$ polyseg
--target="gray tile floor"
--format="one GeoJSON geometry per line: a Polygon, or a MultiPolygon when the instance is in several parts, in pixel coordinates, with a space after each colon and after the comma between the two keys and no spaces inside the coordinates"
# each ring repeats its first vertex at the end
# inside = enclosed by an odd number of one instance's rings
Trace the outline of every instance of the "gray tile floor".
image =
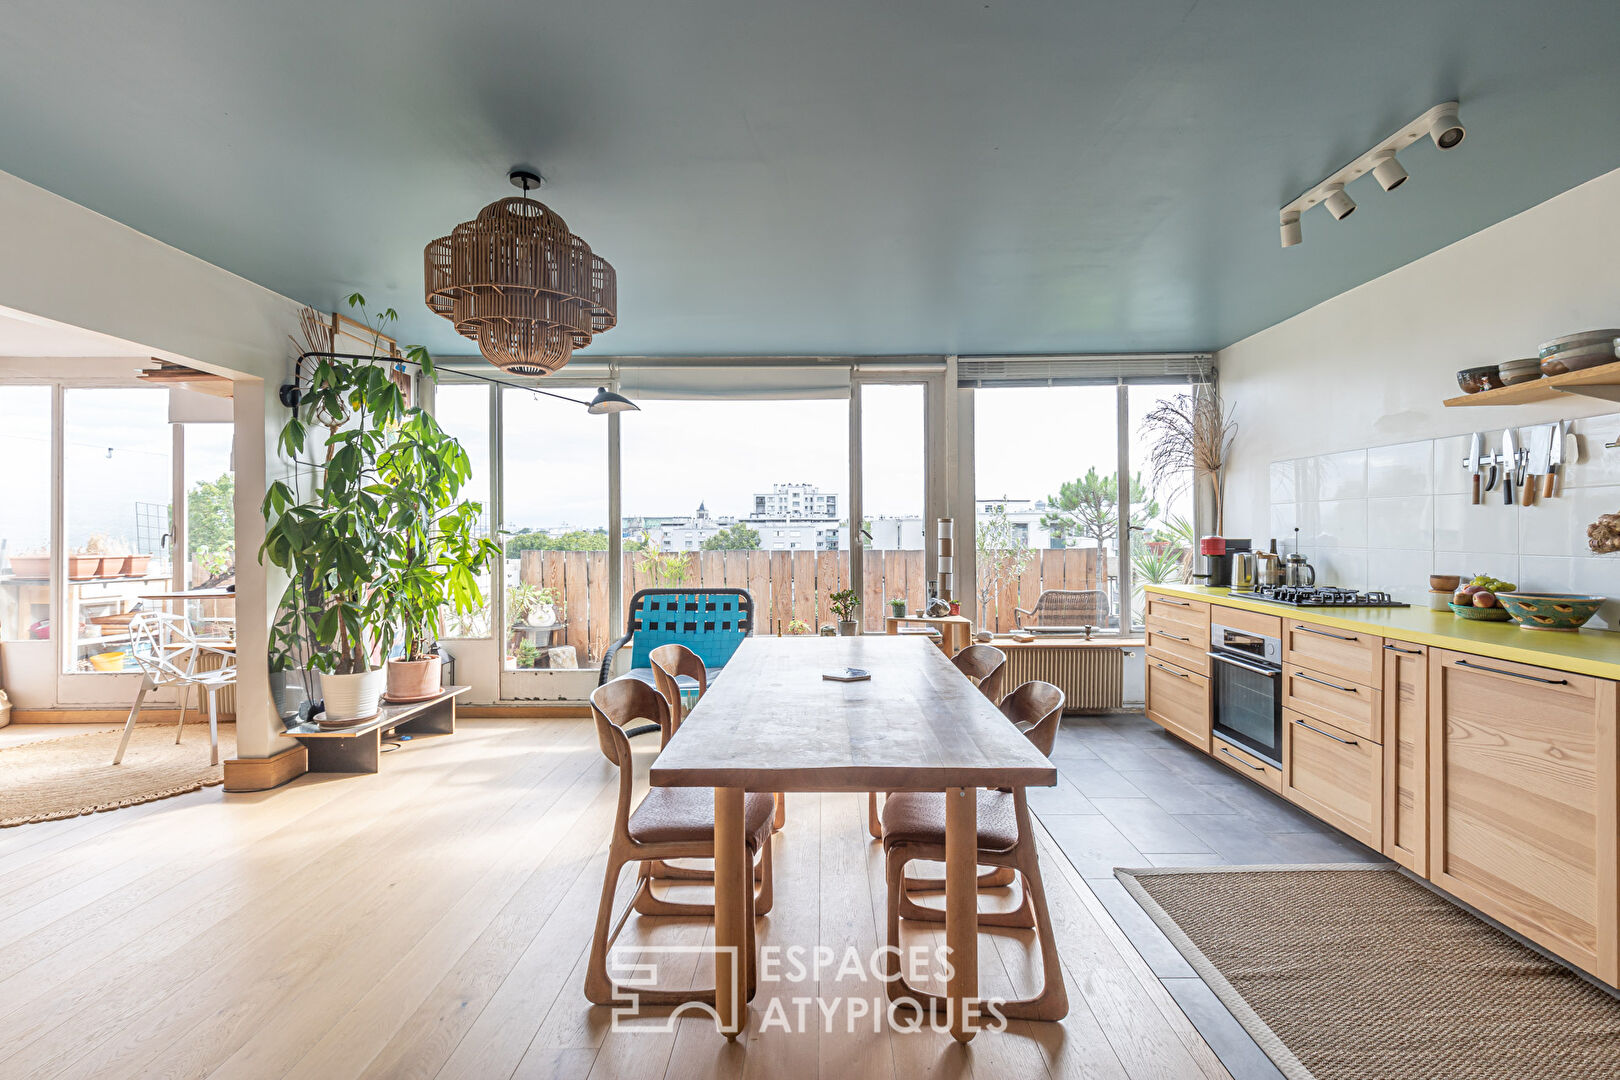
{"type": "Polygon", "coordinates": [[[1070,716],[1063,721],[1052,756],[1060,771],[1056,789],[1030,789],[1030,806],[1111,915],[1237,1080],[1278,1080],[1280,1073],[1112,874],[1115,867],[1276,864],[1383,861],[1382,856],[1339,833],[1167,733],[1137,711],[1096,717],[1070,716]]]}

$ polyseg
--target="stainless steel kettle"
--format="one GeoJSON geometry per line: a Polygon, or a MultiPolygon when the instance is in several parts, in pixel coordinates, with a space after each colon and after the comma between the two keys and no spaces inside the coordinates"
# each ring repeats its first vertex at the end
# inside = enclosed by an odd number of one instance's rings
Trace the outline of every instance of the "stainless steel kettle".
{"type": "Polygon", "coordinates": [[[1285,565],[1283,575],[1285,585],[1291,587],[1315,587],[1315,570],[1303,555],[1297,551],[1288,556],[1285,565]]]}
{"type": "Polygon", "coordinates": [[[1252,592],[1256,584],[1256,570],[1257,564],[1256,553],[1249,551],[1231,553],[1232,565],[1230,591],[1235,592],[1252,592]]]}

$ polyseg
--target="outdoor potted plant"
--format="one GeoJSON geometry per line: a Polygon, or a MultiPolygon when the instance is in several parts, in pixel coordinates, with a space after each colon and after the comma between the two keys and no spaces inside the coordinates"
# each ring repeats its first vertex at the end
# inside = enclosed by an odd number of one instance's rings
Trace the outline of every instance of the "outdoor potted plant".
{"type": "Polygon", "coordinates": [[[860,604],[859,596],[852,588],[830,593],[828,599],[829,607],[838,618],[838,632],[840,636],[856,636],[859,632],[859,626],[853,615],[860,604]]]}
{"type": "Polygon", "coordinates": [[[90,580],[100,575],[102,559],[100,550],[103,538],[97,534],[91,536],[84,545],[75,548],[69,555],[67,561],[67,572],[70,580],[90,580]]]}
{"type": "Polygon", "coordinates": [[[29,548],[8,555],[12,574],[17,578],[42,579],[49,577],[50,571],[50,556],[47,548],[29,548]]]}
{"type": "Polygon", "coordinates": [[[903,618],[906,613],[906,601],[904,596],[894,596],[888,602],[894,618],[903,618]]]}
{"type": "Polygon", "coordinates": [[[794,618],[789,621],[782,632],[782,636],[803,636],[810,635],[814,632],[811,627],[801,620],[794,618]]]}

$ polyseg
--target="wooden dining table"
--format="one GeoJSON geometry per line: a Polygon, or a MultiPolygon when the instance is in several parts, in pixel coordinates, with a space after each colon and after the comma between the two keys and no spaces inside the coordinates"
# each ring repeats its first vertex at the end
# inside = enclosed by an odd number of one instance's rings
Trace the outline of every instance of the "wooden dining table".
{"type": "Polygon", "coordinates": [[[753,880],[744,835],[744,792],[865,792],[942,791],[946,796],[945,877],[945,932],[951,967],[946,986],[952,1036],[964,1043],[975,1035],[978,997],[976,791],[982,787],[1055,786],[1057,770],[932,643],[915,636],[870,635],[838,638],[755,637],[747,638],[650,768],[652,786],[713,787],[715,800],[715,1009],[721,1032],[735,1040],[747,1016],[741,991],[752,956],[746,956],[748,895],[753,880]],[[840,683],[822,677],[849,666],[870,671],[870,680],[840,683]]]}

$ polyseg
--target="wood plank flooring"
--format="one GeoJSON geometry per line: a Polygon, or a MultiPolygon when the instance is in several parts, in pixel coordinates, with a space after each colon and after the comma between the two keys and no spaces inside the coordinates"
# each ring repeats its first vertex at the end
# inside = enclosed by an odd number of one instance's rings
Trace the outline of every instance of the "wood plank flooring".
{"type": "MultiPolygon", "coordinates": [[[[276,792],[226,796],[217,788],[117,812],[0,831],[0,1078],[507,1078],[778,1077],[872,1078],[1063,1077],[1222,1080],[1230,1075],[1102,903],[1044,833],[1042,855],[1072,1006],[1063,1024],[1017,1024],[958,1048],[945,1033],[898,1031],[869,1010],[848,1024],[855,1000],[881,1012],[882,985],[839,969],[762,983],[744,1040],[728,1045],[705,1017],[649,1018],[615,1031],[608,1009],[588,1006],[581,990],[617,785],[587,720],[464,720],[454,738],[417,740],[387,754],[377,777],[308,777],[276,792]],[[775,1000],[796,1030],[764,1024],[775,1000]],[[812,999],[839,1004],[828,1024],[812,999]],[[797,998],[811,1001],[802,1030],[797,998]]],[[[794,796],[777,847],[776,909],[760,923],[760,944],[871,952],[882,939],[884,882],[879,847],[866,837],[860,796],[794,796]]],[[[986,990],[1024,993],[1038,973],[1030,933],[996,931],[980,938],[986,990]]],[[[704,945],[711,936],[705,920],[632,918],[621,942],[645,950],[704,945]]],[[[708,985],[710,962],[696,951],[678,965],[661,952],[661,976],[708,985]]],[[[642,775],[654,750],[638,747],[642,775]]],[[[943,937],[924,926],[915,941],[943,937]]],[[[13,728],[0,743],[27,737],[13,728]]]]}

